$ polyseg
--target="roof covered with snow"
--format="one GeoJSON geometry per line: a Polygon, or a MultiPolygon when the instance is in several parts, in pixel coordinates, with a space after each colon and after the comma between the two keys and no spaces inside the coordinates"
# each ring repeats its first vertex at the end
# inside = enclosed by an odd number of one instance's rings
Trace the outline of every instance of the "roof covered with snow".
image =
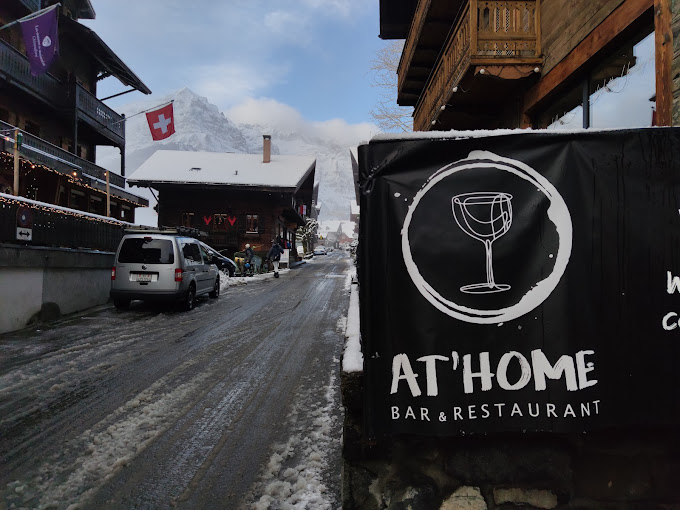
{"type": "Polygon", "coordinates": [[[287,188],[297,188],[315,167],[316,159],[310,156],[282,155],[272,154],[270,163],[263,163],[261,154],[205,152],[158,150],[127,179],[130,184],[145,185],[160,183],[174,183],[249,186],[257,187],[261,186],[287,188]]]}

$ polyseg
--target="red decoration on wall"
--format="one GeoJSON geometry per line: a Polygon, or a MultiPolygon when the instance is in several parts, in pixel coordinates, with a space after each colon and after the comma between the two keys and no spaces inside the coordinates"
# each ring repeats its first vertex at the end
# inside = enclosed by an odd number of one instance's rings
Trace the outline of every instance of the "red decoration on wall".
{"type": "Polygon", "coordinates": [[[236,221],[236,216],[228,216],[227,218],[231,226],[233,226],[236,221]]]}
{"type": "Polygon", "coordinates": [[[204,216],[203,218],[206,225],[209,225],[212,220],[212,216],[204,216]]]}

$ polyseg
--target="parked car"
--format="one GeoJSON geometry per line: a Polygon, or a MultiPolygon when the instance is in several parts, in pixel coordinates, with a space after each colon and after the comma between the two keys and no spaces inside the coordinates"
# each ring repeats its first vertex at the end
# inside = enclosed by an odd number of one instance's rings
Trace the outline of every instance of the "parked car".
{"type": "Polygon", "coordinates": [[[219,271],[203,244],[194,238],[175,233],[171,230],[152,230],[125,234],[120,243],[115,256],[111,274],[111,286],[110,295],[117,309],[126,309],[132,300],[178,302],[187,310],[193,309],[196,297],[206,295],[216,299],[219,295],[220,289],[219,271]]]}
{"type": "Polygon", "coordinates": [[[326,255],[327,253],[327,252],[326,248],[322,246],[317,246],[319,247],[315,247],[313,252],[315,256],[316,255],[326,255]]]}
{"type": "Polygon", "coordinates": [[[212,262],[217,265],[218,269],[222,270],[227,271],[230,277],[232,277],[235,275],[237,268],[235,261],[201,241],[199,241],[200,243],[212,257],[212,262]]]}

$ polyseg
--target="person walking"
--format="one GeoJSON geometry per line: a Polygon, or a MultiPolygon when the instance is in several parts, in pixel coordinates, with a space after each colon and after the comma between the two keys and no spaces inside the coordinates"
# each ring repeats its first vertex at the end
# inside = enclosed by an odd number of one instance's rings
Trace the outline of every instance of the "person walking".
{"type": "Polygon", "coordinates": [[[246,275],[250,276],[254,275],[253,260],[254,253],[250,245],[251,244],[246,244],[244,254],[244,266],[246,275]]]}
{"type": "Polygon", "coordinates": [[[280,277],[278,272],[280,259],[282,254],[283,254],[283,250],[279,244],[275,239],[271,240],[272,245],[267,255],[267,259],[272,261],[274,268],[274,277],[276,278],[280,277]]]}

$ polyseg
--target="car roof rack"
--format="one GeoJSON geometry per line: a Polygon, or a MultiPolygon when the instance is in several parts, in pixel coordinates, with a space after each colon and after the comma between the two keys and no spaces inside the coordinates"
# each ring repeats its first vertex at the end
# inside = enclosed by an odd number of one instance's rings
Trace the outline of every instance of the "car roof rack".
{"type": "Polygon", "coordinates": [[[197,228],[181,226],[172,227],[162,226],[158,227],[138,226],[131,226],[125,229],[125,233],[134,233],[139,234],[150,233],[172,235],[180,235],[199,239],[202,237],[207,237],[207,232],[201,231],[197,228]]]}

